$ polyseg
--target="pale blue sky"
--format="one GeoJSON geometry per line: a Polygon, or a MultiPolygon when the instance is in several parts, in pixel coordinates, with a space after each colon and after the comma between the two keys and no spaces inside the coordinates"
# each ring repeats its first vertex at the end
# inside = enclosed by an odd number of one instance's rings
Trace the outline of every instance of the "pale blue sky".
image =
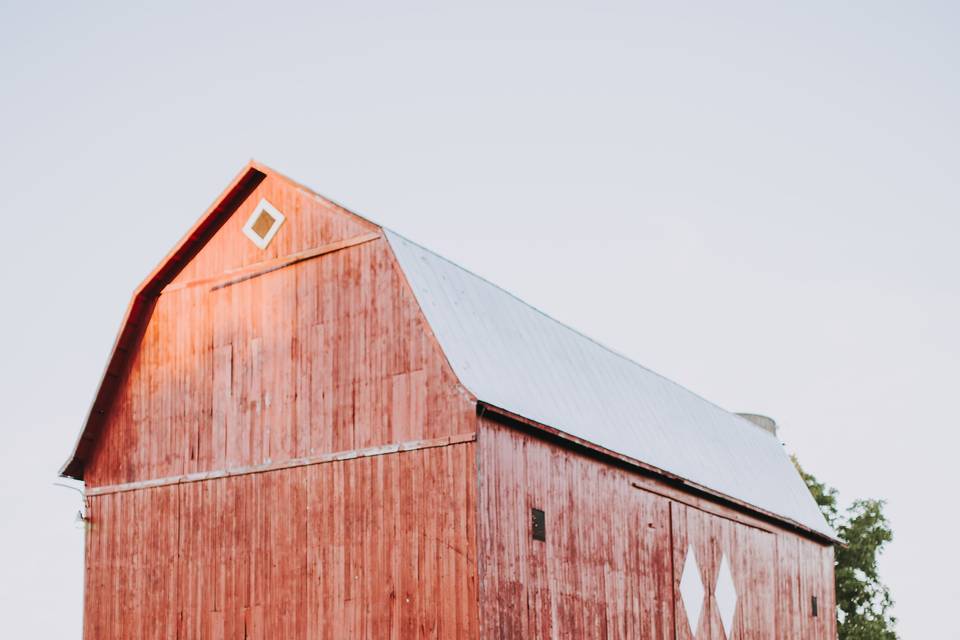
{"type": "Polygon", "coordinates": [[[540,308],[728,409],[766,413],[778,419],[787,448],[844,497],[886,497],[896,536],[881,566],[894,592],[904,638],[960,638],[953,619],[960,596],[960,561],[951,550],[960,526],[955,495],[960,307],[958,239],[960,8],[950,2],[649,2],[291,3],[52,3],[0,1],[0,214],[5,249],[0,254],[0,397],[7,412],[0,421],[0,616],[9,637],[79,638],[83,533],[71,523],[78,496],[51,486],[86,413],[131,291],[251,156],[507,287],[540,308]]]}

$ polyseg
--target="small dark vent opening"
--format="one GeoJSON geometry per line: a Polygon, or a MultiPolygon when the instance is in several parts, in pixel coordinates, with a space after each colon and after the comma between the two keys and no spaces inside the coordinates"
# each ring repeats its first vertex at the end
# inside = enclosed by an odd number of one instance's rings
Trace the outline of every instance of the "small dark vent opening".
{"type": "Polygon", "coordinates": [[[534,508],[531,511],[532,534],[533,540],[545,541],[546,537],[545,518],[545,514],[543,510],[534,508]]]}

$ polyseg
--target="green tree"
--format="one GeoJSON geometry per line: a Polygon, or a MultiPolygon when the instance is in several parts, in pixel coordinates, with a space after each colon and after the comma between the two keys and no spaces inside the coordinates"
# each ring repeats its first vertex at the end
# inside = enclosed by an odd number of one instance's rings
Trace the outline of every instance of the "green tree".
{"type": "Polygon", "coordinates": [[[878,574],[878,556],[894,536],[883,511],[884,500],[856,500],[842,515],[838,503],[838,492],[805,471],[794,457],[793,461],[827,520],[842,542],[835,550],[835,574],[837,603],[838,633],[840,640],[898,640],[895,628],[896,619],[891,614],[893,603],[889,588],[882,583],[878,574]]]}

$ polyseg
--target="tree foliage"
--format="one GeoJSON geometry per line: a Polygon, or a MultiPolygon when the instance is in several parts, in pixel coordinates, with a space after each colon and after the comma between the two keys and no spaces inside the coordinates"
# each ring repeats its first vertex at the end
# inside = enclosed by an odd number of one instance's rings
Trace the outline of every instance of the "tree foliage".
{"type": "Polygon", "coordinates": [[[883,511],[885,501],[868,499],[857,500],[844,512],[839,511],[837,491],[803,470],[794,457],[794,463],[807,485],[828,522],[843,543],[835,548],[835,572],[838,622],[838,633],[840,640],[898,640],[895,628],[896,619],[891,614],[893,602],[889,588],[883,584],[878,575],[878,556],[894,536],[883,511]]]}

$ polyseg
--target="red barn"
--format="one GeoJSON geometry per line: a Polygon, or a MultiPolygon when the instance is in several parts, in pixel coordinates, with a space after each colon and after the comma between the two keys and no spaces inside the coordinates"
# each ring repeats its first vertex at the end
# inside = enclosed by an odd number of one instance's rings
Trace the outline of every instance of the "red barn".
{"type": "Polygon", "coordinates": [[[213,639],[470,638],[835,639],[832,533],[772,431],[720,408],[561,324],[479,277],[256,163],[250,163],[135,293],[89,416],[62,475],[85,481],[90,520],[86,543],[84,637],[93,640],[144,638],[213,639]]]}

